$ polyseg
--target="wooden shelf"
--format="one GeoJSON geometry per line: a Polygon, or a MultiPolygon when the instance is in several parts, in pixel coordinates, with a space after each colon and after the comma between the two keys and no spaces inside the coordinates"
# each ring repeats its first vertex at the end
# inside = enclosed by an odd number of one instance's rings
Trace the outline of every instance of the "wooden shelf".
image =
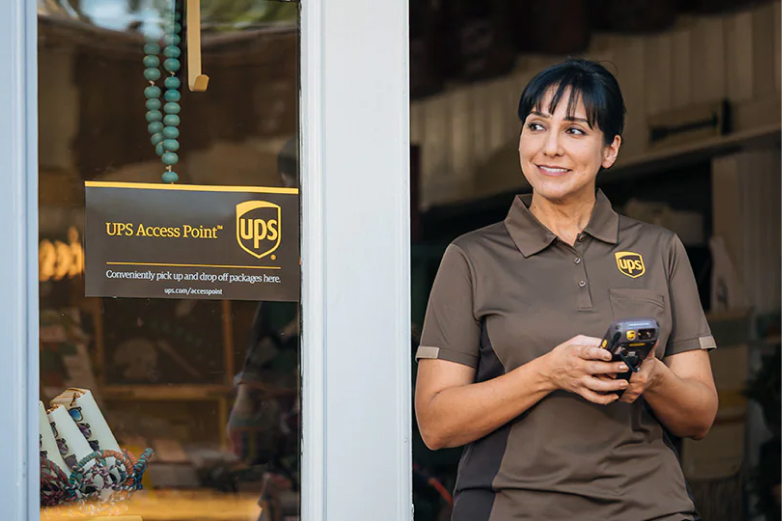
{"type": "MultiPolygon", "coordinates": [[[[782,126],[778,121],[774,123],[736,132],[717,137],[686,143],[679,146],[645,152],[634,156],[620,156],[615,166],[608,170],[601,172],[598,178],[598,186],[627,180],[707,161],[716,156],[727,154],[748,148],[779,145],[782,126]]],[[[515,141],[500,148],[479,167],[477,178],[486,180],[474,187],[471,193],[473,198],[468,200],[452,201],[426,209],[425,213],[433,211],[444,214],[464,212],[472,208],[483,208],[501,206],[506,206],[516,193],[528,193],[532,189],[520,171],[517,146],[515,141]]]]}
{"type": "Polygon", "coordinates": [[[258,519],[261,510],[258,504],[259,493],[220,494],[206,489],[188,491],[144,490],[137,493],[129,500],[115,507],[107,506],[106,513],[98,516],[87,514],[88,510],[76,505],[44,508],[42,518],[53,521],[80,519],[86,521],[189,521],[195,519],[206,521],[246,521],[250,519],[258,519]],[[115,510],[126,510],[123,515],[115,516],[115,510]]]}
{"type": "Polygon", "coordinates": [[[241,383],[249,388],[269,396],[296,396],[299,391],[299,389],[295,387],[285,387],[259,382],[243,382],[241,383]]]}
{"type": "Polygon", "coordinates": [[[703,140],[687,143],[682,145],[649,152],[636,156],[624,161],[620,158],[614,167],[601,173],[601,182],[611,182],[649,174],[708,160],[713,157],[737,151],[744,148],[779,143],[782,126],[778,122],[773,124],[703,140]]]}
{"type": "Polygon", "coordinates": [[[109,386],[101,389],[101,394],[105,399],[112,400],[209,400],[224,398],[233,391],[232,387],[221,385],[123,385],[121,386],[109,386]]]}

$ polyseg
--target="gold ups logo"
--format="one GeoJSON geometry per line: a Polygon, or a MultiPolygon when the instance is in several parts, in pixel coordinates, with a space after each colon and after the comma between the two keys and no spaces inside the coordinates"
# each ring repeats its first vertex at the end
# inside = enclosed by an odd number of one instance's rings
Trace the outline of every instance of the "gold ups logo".
{"type": "Polygon", "coordinates": [[[625,275],[632,278],[637,278],[641,276],[645,273],[645,267],[642,256],[640,254],[632,252],[617,252],[615,255],[616,260],[619,271],[625,275]]]}
{"type": "MultiPolygon", "coordinates": [[[[248,201],[237,205],[236,210],[237,241],[243,250],[258,259],[265,257],[273,253],[280,246],[280,234],[281,212],[280,206],[264,201],[248,201]]],[[[273,261],[276,256],[271,256],[273,261]]]]}

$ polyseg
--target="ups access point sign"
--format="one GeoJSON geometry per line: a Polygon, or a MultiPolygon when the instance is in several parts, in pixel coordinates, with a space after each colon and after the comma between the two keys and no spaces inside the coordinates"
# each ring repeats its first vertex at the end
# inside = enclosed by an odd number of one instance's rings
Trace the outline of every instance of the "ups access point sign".
{"type": "Polygon", "coordinates": [[[85,265],[85,292],[87,297],[117,297],[221,299],[279,301],[298,301],[300,288],[299,241],[299,201],[297,189],[265,187],[242,187],[98,182],[86,182],[85,265]]]}

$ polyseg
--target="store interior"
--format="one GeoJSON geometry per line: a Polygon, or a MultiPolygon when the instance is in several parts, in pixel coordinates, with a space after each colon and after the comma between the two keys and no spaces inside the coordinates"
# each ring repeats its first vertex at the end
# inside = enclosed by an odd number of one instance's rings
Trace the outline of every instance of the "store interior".
{"type": "MultiPolygon", "coordinates": [[[[581,56],[601,62],[619,81],[628,111],[618,164],[598,176],[598,184],[620,214],[673,229],[683,241],[695,273],[702,303],[719,347],[710,357],[721,404],[714,427],[704,441],[674,440],[700,515],[707,521],[780,520],[780,60],[780,2],[727,0],[601,1],[564,0],[555,2],[410,2],[411,59],[412,315],[414,339],[422,324],[429,292],[445,247],[457,236],[504,219],[515,195],[531,191],[519,168],[517,145],[520,126],[516,113],[520,92],[536,72],[569,56],[581,56]]],[[[447,521],[461,448],[430,452],[415,430],[413,455],[416,521],[447,521]]]]}

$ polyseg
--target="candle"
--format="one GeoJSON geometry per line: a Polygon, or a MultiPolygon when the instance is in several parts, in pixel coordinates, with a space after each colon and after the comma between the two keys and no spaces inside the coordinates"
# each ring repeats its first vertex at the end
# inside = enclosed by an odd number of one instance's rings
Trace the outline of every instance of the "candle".
{"type": "MultiPolygon", "coordinates": [[[[69,416],[93,451],[103,451],[107,450],[121,452],[120,448],[90,390],[77,388],[69,388],[51,401],[53,406],[60,406],[67,409],[69,416]]],[[[113,483],[118,483],[122,478],[120,470],[115,467],[115,457],[108,457],[104,460],[109,469],[109,474],[113,483]]],[[[103,499],[107,499],[111,494],[111,488],[106,488],[99,493],[103,499]]]]}
{"type": "Polygon", "coordinates": [[[65,407],[87,441],[94,451],[110,450],[120,452],[120,448],[93,396],[89,390],[76,388],[69,388],[52,401],[52,405],[61,405],[65,407]]]}
{"type": "Polygon", "coordinates": [[[66,463],[61,454],[54,436],[54,429],[50,423],[45,409],[43,403],[39,401],[39,448],[41,456],[45,457],[61,469],[66,477],[69,477],[71,473],[70,468],[66,463]]]}
{"type": "Polygon", "coordinates": [[[59,452],[67,465],[71,468],[84,458],[94,452],[69,414],[67,409],[61,405],[57,405],[48,411],[48,418],[59,452]]]}

